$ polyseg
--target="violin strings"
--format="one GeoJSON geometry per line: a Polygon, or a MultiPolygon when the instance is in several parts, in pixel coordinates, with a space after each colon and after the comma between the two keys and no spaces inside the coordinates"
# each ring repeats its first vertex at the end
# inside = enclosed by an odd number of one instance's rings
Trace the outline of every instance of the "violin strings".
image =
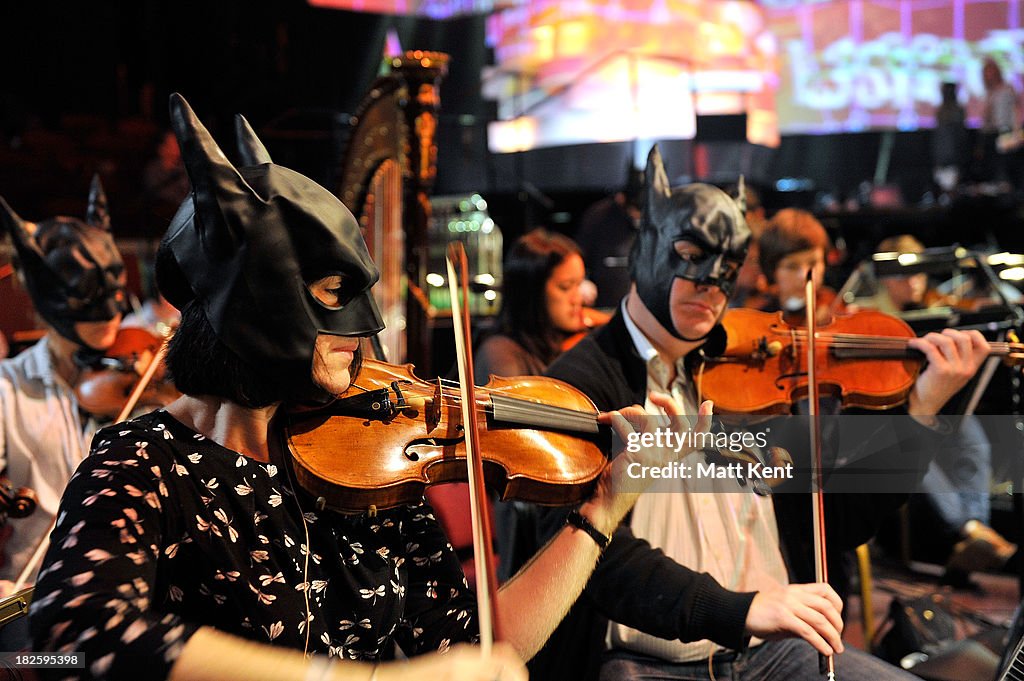
{"type": "MultiPolygon", "coordinates": [[[[561,413],[589,415],[593,413],[591,412],[563,407],[555,407],[551,405],[543,405],[523,399],[517,396],[517,389],[512,386],[500,388],[487,388],[478,386],[476,391],[478,395],[487,396],[495,395],[504,396],[522,403],[526,404],[563,410],[561,413]]],[[[461,393],[445,390],[445,387],[456,389],[460,388],[460,382],[451,379],[439,378],[438,380],[442,386],[442,397],[448,397],[453,403],[461,404],[461,393]]],[[[415,387],[410,389],[402,385],[403,393],[423,397],[432,396],[435,391],[419,390],[415,387]]],[[[478,406],[488,406],[487,401],[478,401],[478,406]]]]}
{"type": "MultiPolygon", "coordinates": [[[[907,338],[867,335],[868,334],[816,333],[815,338],[816,342],[825,342],[834,348],[847,349],[908,350],[908,342],[912,338],[907,338]]],[[[1024,344],[998,341],[990,342],[990,354],[1001,355],[1024,352],[1024,344]]],[[[795,345],[799,347],[806,345],[807,331],[794,330],[789,333],[781,334],[793,338],[795,345]]]]}
{"type": "MultiPolygon", "coordinates": [[[[835,344],[859,347],[876,347],[880,346],[891,347],[905,347],[912,338],[907,338],[851,334],[839,334],[819,333],[814,337],[820,341],[829,341],[835,344]]],[[[1024,349],[1024,344],[1017,344],[1001,342],[990,342],[991,347],[1003,349],[1024,349]]],[[[806,340],[806,331],[797,331],[792,334],[784,334],[802,340],[806,340]]]]}
{"type": "MultiPolygon", "coordinates": [[[[593,425],[597,419],[597,413],[552,405],[540,404],[505,394],[498,390],[485,390],[481,392],[501,398],[503,413],[524,418],[531,416],[546,422],[537,425],[547,425],[570,426],[577,423],[576,428],[593,425]]],[[[413,387],[403,388],[402,393],[408,397],[434,397],[434,392],[413,387]]],[[[459,394],[442,389],[442,397],[448,400],[450,404],[458,405],[463,401],[459,394]]],[[[492,403],[478,401],[474,411],[485,412],[492,403]]]]}

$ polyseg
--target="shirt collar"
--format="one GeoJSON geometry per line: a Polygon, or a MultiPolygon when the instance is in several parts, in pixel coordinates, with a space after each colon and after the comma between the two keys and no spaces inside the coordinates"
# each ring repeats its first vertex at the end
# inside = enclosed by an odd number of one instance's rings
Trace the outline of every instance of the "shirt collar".
{"type": "Polygon", "coordinates": [[[626,305],[628,296],[623,299],[621,304],[625,326],[638,353],[645,363],[649,363],[654,358],[658,357],[657,351],[632,319],[626,305]]]}
{"type": "Polygon", "coordinates": [[[45,335],[30,348],[24,351],[27,355],[24,367],[26,377],[33,380],[40,380],[49,386],[55,382],[52,362],[49,350],[49,336],[45,335]]]}
{"type": "Polygon", "coordinates": [[[623,320],[634,346],[646,365],[649,379],[653,380],[655,387],[666,392],[672,392],[670,383],[683,385],[687,382],[686,366],[684,357],[675,358],[673,373],[669,368],[662,359],[657,350],[631,318],[624,299],[622,303],[623,320]],[[671,372],[676,377],[670,382],[668,378],[671,372]]]}

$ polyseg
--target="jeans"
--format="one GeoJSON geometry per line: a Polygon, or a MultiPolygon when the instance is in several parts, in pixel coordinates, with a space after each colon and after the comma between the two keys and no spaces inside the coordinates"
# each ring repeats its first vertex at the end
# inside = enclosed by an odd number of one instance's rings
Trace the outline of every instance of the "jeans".
{"type": "Polygon", "coordinates": [[[990,519],[991,445],[981,423],[976,417],[968,416],[963,419],[959,429],[942,448],[938,450],[921,484],[921,490],[926,494],[931,506],[942,520],[948,534],[956,538],[966,522],[973,519],[988,524],[990,519]]]}
{"type": "MultiPolygon", "coordinates": [[[[818,652],[802,639],[786,639],[779,641],[771,641],[739,653],[724,653],[713,656],[714,680],[723,681],[823,681],[824,676],[818,672],[818,652]]],[[[680,664],[668,662],[622,650],[612,650],[607,653],[600,672],[600,681],[710,681],[707,660],[680,664]]],[[[865,652],[847,647],[846,652],[835,657],[836,677],[842,681],[920,681],[920,679],[865,652]]]]}

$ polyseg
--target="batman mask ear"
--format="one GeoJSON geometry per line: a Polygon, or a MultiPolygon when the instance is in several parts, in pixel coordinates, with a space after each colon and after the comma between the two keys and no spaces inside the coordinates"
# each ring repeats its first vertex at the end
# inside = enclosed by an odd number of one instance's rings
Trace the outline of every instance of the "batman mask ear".
{"type": "Polygon", "coordinates": [[[658,146],[656,144],[651,150],[648,157],[645,175],[647,181],[646,204],[650,225],[657,225],[661,224],[666,212],[671,209],[671,205],[666,205],[671,194],[671,189],[658,146]]]}
{"type": "Polygon", "coordinates": [[[747,207],[745,184],[745,177],[741,174],[738,181],[737,188],[737,195],[735,199],[735,202],[741,213],[746,217],[747,207]]]}
{"type": "Polygon", "coordinates": [[[235,128],[238,151],[243,166],[253,166],[272,163],[272,159],[264,146],[257,136],[244,116],[237,114],[235,118],[235,128]]]}
{"type": "Polygon", "coordinates": [[[35,224],[24,220],[8,205],[4,199],[0,197],[0,214],[5,229],[11,236],[15,251],[19,258],[23,258],[32,254],[41,261],[43,257],[35,238],[35,224]]]}
{"type": "Polygon", "coordinates": [[[16,239],[23,234],[27,234],[24,220],[18,216],[2,197],[0,200],[0,218],[6,231],[10,233],[12,237],[16,239]]]}
{"type": "Polygon", "coordinates": [[[88,224],[108,232],[112,231],[107,198],[102,186],[98,173],[94,173],[91,183],[87,211],[86,210],[85,220],[88,224]]]}
{"type": "Polygon", "coordinates": [[[240,241],[235,232],[237,228],[224,221],[220,205],[221,201],[231,202],[231,196],[239,197],[239,204],[244,203],[243,195],[250,199],[260,200],[258,196],[246,182],[227,158],[185,100],[179,93],[173,93],[170,102],[170,113],[171,123],[180,147],[183,161],[192,186],[193,199],[196,205],[196,222],[213,254],[226,255],[235,252],[240,241]]]}

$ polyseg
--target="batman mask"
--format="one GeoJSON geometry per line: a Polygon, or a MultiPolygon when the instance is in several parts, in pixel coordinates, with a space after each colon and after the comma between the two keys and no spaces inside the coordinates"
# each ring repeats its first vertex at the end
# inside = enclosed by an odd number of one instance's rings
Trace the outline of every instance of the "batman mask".
{"type": "Polygon", "coordinates": [[[124,264],[111,234],[107,200],[98,176],[93,177],[85,222],[71,217],[59,216],[37,223],[24,221],[0,198],[0,217],[14,244],[17,264],[35,308],[39,315],[62,336],[82,346],[86,346],[75,330],[75,323],[109,321],[126,310],[126,281],[124,264]]]}
{"type": "Polygon", "coordinates": [[[178,210],[158,250],[156,269],[158,287],[169,302],[180,309],[192,301],[199,305],[219,340],[248,366],[269,376],[281,389],[281,400],[321,400],[325,391],[314,384],[311,376],[317,335],[368,336],[379,332],[384,325],[369,290],[380,276],[367,251],[356,219],[334,195],[307,177],[272,162],[271,157],[242,116],[235,120],[241,166],[237,168],[228,160],[180,94],[171,95],[171,121],[193,189],[178,210]],[[338,304],[328,307],[310,293],[308,285],[326,276],[341,276],[338,304]]]}
{"type": "Polygon", "coordinates": [[[718,188],[710,185],[696,183],[671,189],[659,150],[656,145],[649,153],[645,175],[647,183],[641,227],[631,254],[631,274],[641,300],[665,329],[682,340],[692,341],[706,338],[707,334],[698,338],[685,338],[672,322],[670,297],[673,281],[678,277],[702,286],[718,286],[727,297],[731,293],[739,268],[745,257],[751,233],[745,221],[743,207],[718,188]],[[685,260],[676,252],[675,244],[680,241],[692,242],[704,252],[702,257],[685,260]]]}

